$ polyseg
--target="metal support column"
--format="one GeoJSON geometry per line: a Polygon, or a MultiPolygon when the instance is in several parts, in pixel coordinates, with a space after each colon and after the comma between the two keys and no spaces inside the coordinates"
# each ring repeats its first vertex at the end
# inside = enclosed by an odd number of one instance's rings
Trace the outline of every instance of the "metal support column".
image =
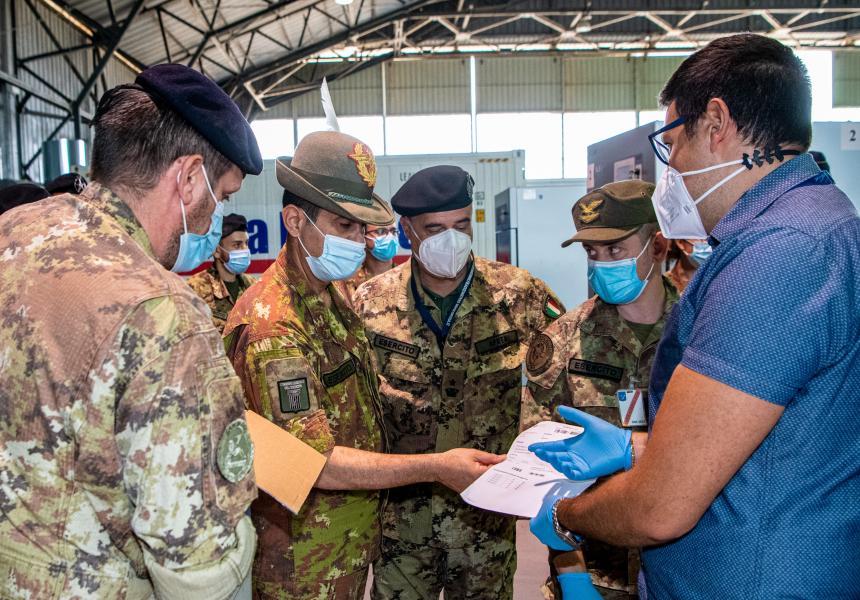
{"type": "MultiPolygon", "coordinates": [[[[16,114],[16,90],[5,81],[0,81],[0,179],[15,179],[19,178],[18,163],[18,120],[16,114]]],[[[15,52],[13,42],[12,1],[0,2],[0,71],[14,77],[15,65],[15,52]]]]}

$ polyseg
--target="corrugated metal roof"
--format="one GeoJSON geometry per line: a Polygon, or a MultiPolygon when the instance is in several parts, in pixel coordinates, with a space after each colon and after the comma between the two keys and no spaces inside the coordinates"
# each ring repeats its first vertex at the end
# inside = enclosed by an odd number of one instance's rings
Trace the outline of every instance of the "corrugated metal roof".
{"type": "Polygon", "coordinates": [[[388,91],[388,115],[407,115],[458,113],[468,113],[470,109],[470,70],[468,58],[404,61],[389,62],[385,64],[386,87],[388,91]]]}
{"type": "Polygon", "coordinates": [[[477,99],[477,110],[482,112],[533,111],[560,111],[562,107],[562,58],[557,56],[507,56],[481,58],[477,60],[476,71],[477,99]]]}
{"type": "Polygon", "coordinates": [[[853,107],[860,106],[860,53],[852,52],[835,52],[834,56],[833,69],[833,106],[838,107],[853,107]]]}

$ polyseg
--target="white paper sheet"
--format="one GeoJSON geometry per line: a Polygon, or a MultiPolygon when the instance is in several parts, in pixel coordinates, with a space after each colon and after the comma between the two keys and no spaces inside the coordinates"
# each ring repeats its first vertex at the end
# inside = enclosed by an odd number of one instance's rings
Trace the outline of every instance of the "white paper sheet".
{"type": "Polygon", "coordinates": [[[572,481],[528,450],[529,445],[538,442],[559,440],[578,435],[583,431],[581,427],[549,421],[544,421],[523,432],[516,438],[508,452],[506,460],[490,468],[460,495],[468,504],[487,510],[529,518],[537,514],[547,493],[551,492],[560,497],[573,497],[579,495],[592,484],[594,480],[572,481]]]}

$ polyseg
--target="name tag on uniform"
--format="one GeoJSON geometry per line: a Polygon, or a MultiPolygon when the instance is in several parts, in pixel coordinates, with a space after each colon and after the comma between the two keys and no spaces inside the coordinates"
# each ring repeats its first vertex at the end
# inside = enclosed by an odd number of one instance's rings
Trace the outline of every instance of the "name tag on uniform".
{"type": "Polygon", "coordinates": [[[417,358],[420,352],[420,348],[418,346],[410,344],[378,334],[374,336],[373,346],[403,355],[413,359],[417,358]]]}
{"type": "Polygon", "coordinates": [[[585,360],[578,358],[570,358],[568,365],[568,372],[571,374],[579,375],[610,380],[620,383],[623,375],[623,369],[612,365],[585,360]]]}
{"type": "Polygon", "coordinates": [[[345,362],[340,365],[335,369],[329,372],[322,374],[322,381],[326,388],[330,388],[344,381],[352,375],[356,373],[356,366],[352,358],[348,358],[345,362]]]}
{"type": "Polygon", "coordinates": [[[483,355],[498,352],[519,342],[518,333],[515,329],[479,341],[475,343],[475,349],[479,355],[483,355]]]}
{"type": "Polygon", "coordinates": [[[644,410],[644,391],[638,388],[633,389],[619,390],[616,393],[620,420],[623,427],[639,427],[647,425],[644,410]]]}

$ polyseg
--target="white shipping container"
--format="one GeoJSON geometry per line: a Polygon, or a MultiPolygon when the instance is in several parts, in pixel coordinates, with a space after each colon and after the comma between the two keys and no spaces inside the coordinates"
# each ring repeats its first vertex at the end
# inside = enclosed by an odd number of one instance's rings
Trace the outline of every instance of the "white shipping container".
{"type": "MultiPolygon", "coordinates": [[[[495,260],[495,196],[503,190],[524,184],[524,150],[506,152],[435,155],[377,156],[377,176],[376,193],[387,201],[413,173],[427,167],[446,164],[460,166],[475,178],[473,213],[475,254],[495,260]]],[[[240,191],[232,196],[226,210],[244,215],[249,221],[249,241],[252,257],[251,273],[261,273],[277,255],[286,238],[280,216],[283,190],[276,180],[275,160],[266,160],[260,176],[246,178],[240,191]]],[[[400,254],[408,254],[401,247],[400,254]]]]}

